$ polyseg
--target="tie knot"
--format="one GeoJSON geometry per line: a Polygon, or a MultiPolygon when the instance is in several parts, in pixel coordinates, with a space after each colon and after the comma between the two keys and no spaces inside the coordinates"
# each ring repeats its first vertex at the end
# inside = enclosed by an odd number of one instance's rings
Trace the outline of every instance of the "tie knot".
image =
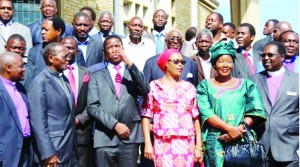
{"type": "Polygon", "coordinates": [[[244,54],[244,57],[248,57],[249,55],[248,51],[247,53],[246,51],[244,54]]]}
{"type": "Polygon", "coordinates": [[[68,68],[71,72],[74,68],[73,66],[69,65],[68,68]]]}
{"type": "Polygon", "coordinates": [[[108,37],[108,34],[103,34],[104,39],[105,38],[108,37]]]}
{"type": "Polygon", "coordinates": [[[115,65],[114,67],[118,72],[120,70],[121,66],[119,65],[115,65]]]}
{"type": "Polygon", "coordinates": [[[163,34],[162,33],[159,33],[156,35],[159,39],[163,34]]]}

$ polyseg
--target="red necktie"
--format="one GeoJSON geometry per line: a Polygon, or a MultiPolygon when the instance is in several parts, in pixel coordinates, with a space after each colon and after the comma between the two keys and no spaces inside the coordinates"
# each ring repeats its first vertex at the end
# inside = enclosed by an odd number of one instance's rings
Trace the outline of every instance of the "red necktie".
{"type": "Polygon", "coordinates": [[[244,56],[247,62],[252,74],[255,74],[255,71],[250,59],[249,60],[249,56],[248,58],[249,54],[250,53],[246,52],[245,51],[244,56]]]}
{"type": "Polygon", "coordinates": [[[118,96],[119,99],[120,97],[122,82],[122,77],[120,73],[120,70],[121,66],[119,65],[115,65],[114,68],[115,68],[117,72],[115,78],[115,89],[118,96]]]}
{"type": "Polygon", "coordinates": [[[68,66],[69,71],[68,76],[68,80],[73,94],[74,98],[75,105],[77,105],[77,100],[76,91],[76,87],[75,78],[72,71],[74,68],[74,67],[70,65],[71,66],[68,66]]]}

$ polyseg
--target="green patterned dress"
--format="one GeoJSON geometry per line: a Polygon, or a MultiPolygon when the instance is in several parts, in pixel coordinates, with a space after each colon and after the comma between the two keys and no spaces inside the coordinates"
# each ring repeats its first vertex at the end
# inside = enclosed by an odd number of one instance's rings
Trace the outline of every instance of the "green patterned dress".
{"type": "Polygon", "coordinates": [[[206,148],[204,159],[205,167],[223,167],[224,153],[225,143],[224,143],[216,138],[224,133],[222,130],[215,128],[205,121],[215,115],[227,123],[234,126],[238,126],[243,120],[245,116],[256,116],[264,119],[259,119],[265,121],[266,116],[264,110],[264,108],[260,94],[256,86],[253,82],[248,79],[238,79],[235,85],[227,88],[221,88],[217,86],[210,80],[203,80],[197,87],[197,98],[198,106],[200,111],[202,124],[202,136],[203,142],[206,148]]]}

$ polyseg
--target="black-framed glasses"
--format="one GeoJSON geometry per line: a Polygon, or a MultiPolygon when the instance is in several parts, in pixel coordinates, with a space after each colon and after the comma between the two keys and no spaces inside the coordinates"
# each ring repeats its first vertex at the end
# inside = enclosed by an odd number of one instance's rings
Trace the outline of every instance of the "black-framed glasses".
{"type": "Polygon", "coordinates": [[[181,42],[182,40],[182,38],[180,37],[175,36],[177,37],[173,36],[170,36],[172,37],[169,37],[169,41],[171,41],[171,42],[175,41],[176,38],[178,42],[181,42]]]}
{"type": "Polygon", "coordinates": [[[281,55],[278,53],[261,53],[260,55],[261,57],[265,57],[268,56],[270,58],[275,56],[276,55],[281,55]]]}
{"type": "Polygon", "coordinates": [[[177,59],[173,59],[175,60],[167,60],[171,62],[172,62],[177,65],[180,63],[183,65],[187,64],[186,63],[186,60],[182,59],[181,60],[177,59]]]}

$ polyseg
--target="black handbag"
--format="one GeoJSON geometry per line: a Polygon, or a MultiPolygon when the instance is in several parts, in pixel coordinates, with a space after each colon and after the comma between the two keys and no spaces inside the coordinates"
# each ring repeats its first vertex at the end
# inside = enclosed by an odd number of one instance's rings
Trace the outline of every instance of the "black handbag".
{"type": "Polygon", "coordinates": [[[230,144],[225,147],[224,167],[265,167],[266,165],[266,155],[265,151],[264,146],[256,141],[250,131],[250,129],[247,123],[243,122],[240,124],[243,124],[245,128],[246,132],[244,132],[244,142],[240,141],[236,143],[230,145],[230,144]]]}

